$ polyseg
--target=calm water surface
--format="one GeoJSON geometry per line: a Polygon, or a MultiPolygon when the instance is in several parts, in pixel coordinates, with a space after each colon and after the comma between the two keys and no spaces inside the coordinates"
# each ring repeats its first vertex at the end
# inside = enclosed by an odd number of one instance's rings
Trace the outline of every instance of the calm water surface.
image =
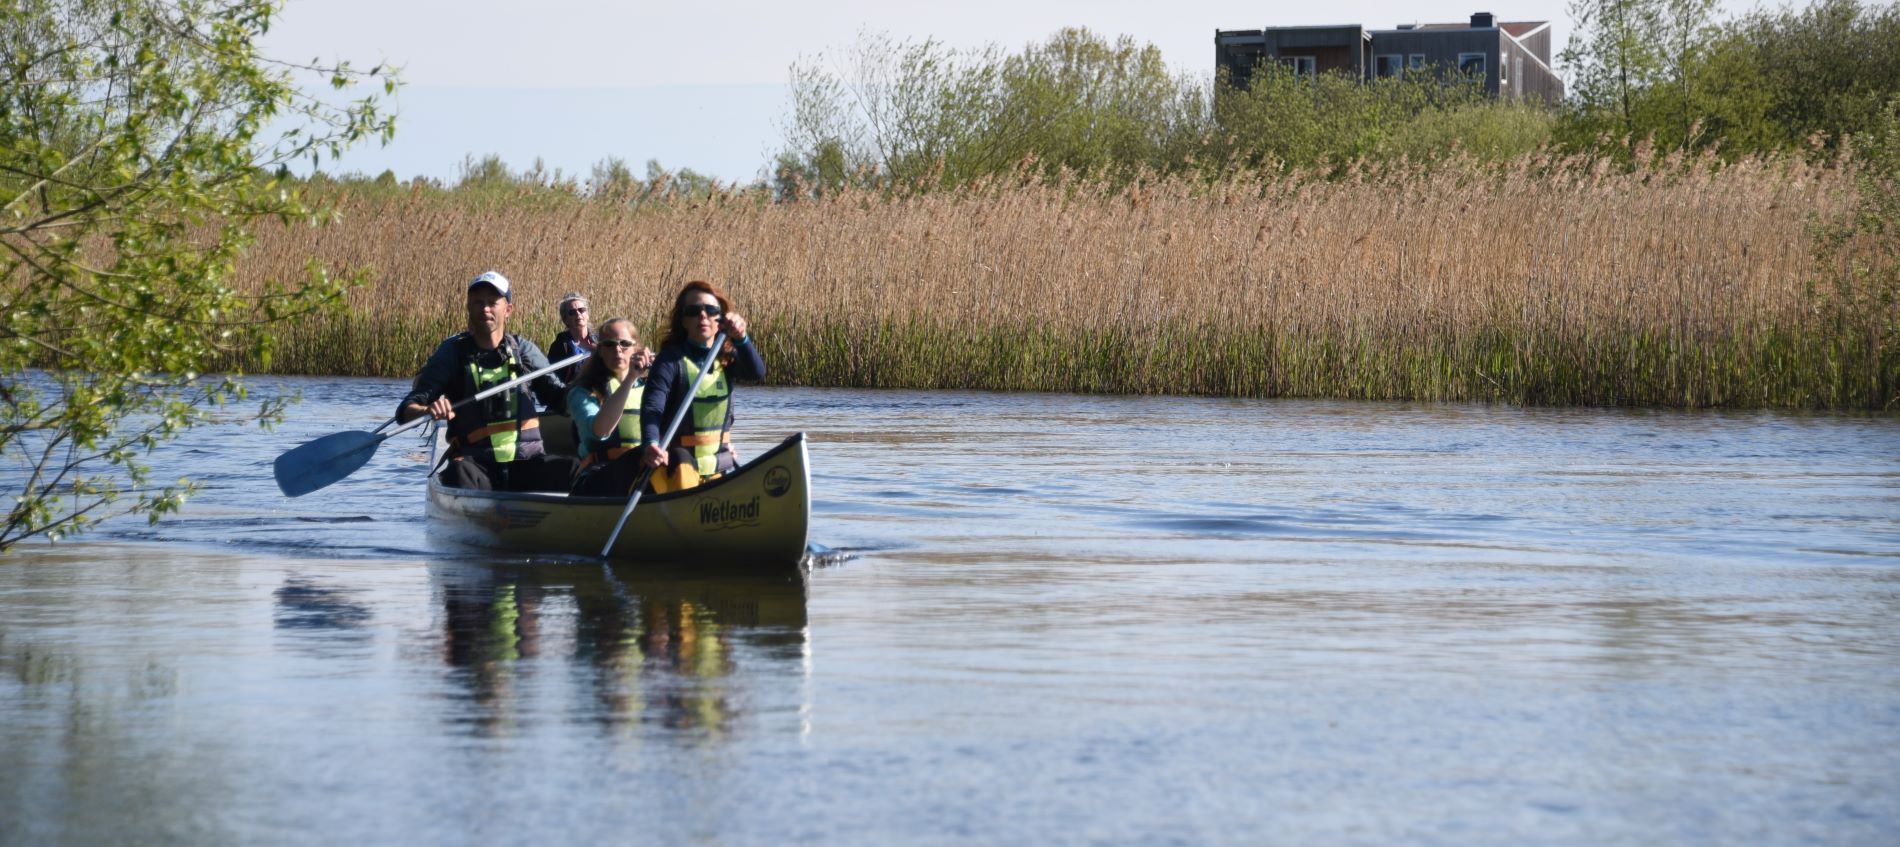
{"type": "Polygon", "coordinates": [[[185,515],[155,526],[120,521],[75,543],[21,549],[0,564],[0,843],[333,843],[1900,844],[1900,419],[1384,404],[755,389],[741,393],[741,452],[752,455],[797,429],[811,433],[817,509],[813,540],[855,557],[808,574],[699,574],[491,556],[432,542],[421,516],[426,441],[401,437],[349,481],[293,502],[277,495],[269,460],[303,438],[380,423],[403,388],[391,380],[273,380],[253,387],[306,395],[285,428],[206,427],[165,451],[161,467],[208,481],[185,515]]]}

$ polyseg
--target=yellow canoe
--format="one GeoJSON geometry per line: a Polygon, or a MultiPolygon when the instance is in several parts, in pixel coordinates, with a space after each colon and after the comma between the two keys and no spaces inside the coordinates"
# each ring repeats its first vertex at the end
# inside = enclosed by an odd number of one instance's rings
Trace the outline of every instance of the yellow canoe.
{"type": "MultiPolygon", "coordinates": [[[[609,555],[615,560],[772,566],[797,564],[806,552],[811,510],[809,465],[805,434],[798,433],[724,477],[685,491],[643,496],[609,555]]],[[[460,543],[524,552],[598,555],[626,504],[626,497],[575,497],[557,493],[486,491],[446,487],[433,475],[429,479],[427,512],[432,530],[460,543]]]]}

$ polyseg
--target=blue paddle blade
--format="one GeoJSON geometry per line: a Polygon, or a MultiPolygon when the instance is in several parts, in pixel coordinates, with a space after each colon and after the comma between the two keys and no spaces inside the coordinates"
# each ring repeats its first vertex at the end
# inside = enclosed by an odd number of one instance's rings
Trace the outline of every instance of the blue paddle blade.
{"type": "Polygon", "coordinates": [[[297,497],[328,486],[352,474],[370,459],[386,436],[359,431],[346,431],[332,434],[307,442],[280,455],[274,462],[274,477],[281,491],[288,497],[297,497]]]}

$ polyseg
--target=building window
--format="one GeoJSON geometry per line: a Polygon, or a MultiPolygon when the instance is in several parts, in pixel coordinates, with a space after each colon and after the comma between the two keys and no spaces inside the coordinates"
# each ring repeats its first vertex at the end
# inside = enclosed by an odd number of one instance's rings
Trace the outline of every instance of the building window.
{"type": "Polygon", "coordinates": [[[1375,56],[1375,76],[1380,77],[1395,77],[1402,76],[1403,62],[1404,57],[1399,54],[1384,54],[1375,56]]]}
{"type": "Polygon", "coordinates": [[[1426,54],[1414,53],[1409,55],[1407,69],[1421,72],[1426,66],[1426,54]]]}
{"type": "Polygon", "coordinates": [[[1514,57],[1515,68],[1513,70],[1513,78],[1518,80],[1518,85],[1520,89],[1524,86],[1524,59],[1522,55],[1518,55],[1514,57]]]}
{"type": "Polygon", "coordinates": [[[1295,76],[1312,77],[1316,75],[1316,61],[1314,56],[1280,56],[1280,62],[1292,70],[1295,76]]]}
{"type": "Polygon", "coordinates": [[[1479,77],[1486,76],[1486,53],[1459,53],[1458,58],[1458,68],[1461,74],[1479,77]]]}
{"type": "Polygon", "coordinates": [[[1509,85],[1511,63],[1509,55],[1501,57],[1499,72],[1501,87],[1509,85]]]}

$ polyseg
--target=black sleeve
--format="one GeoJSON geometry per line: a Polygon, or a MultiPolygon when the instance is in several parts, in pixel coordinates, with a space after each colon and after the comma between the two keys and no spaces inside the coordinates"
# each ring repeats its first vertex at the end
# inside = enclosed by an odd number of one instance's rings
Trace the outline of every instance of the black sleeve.
{"type": "Polygon", "coordinates": [[[762,381],[766,370],[762,356],[748,335],[744,343],[734,343],[736,355],[728,369],[729,376],[750,381],[762,381]]]}
{"type": "Polygon", "coordinates": [[[676,384],[683,374],[678,356],[663,356],[651,368],[643,394],[640,417],[644,443],[659,443],[663,428],[667,422],[668,403],[676,384]]]}
{"type": "Polygon", "coordinates": [[[455,341],[453,337],[442,342],[433,352],[413,379],[411,391],[399,401],[398,411],[404,406],[412,403],[426,406],[447,393],[455,385],[458,366],[455,341]]]}
{"type": "MultiPolygon", "coordinates": [[[[548,409],[560,410],[565,408],[566,391],[567,387],[557,373],[550,373],[537,378],[530,383],[530,388],[542,406],[548,409]]],[[[541,350],[527,339],[517,337],[519,355],[525,372],[532,372],[548,368],[551,364],[541,350]]]]}

